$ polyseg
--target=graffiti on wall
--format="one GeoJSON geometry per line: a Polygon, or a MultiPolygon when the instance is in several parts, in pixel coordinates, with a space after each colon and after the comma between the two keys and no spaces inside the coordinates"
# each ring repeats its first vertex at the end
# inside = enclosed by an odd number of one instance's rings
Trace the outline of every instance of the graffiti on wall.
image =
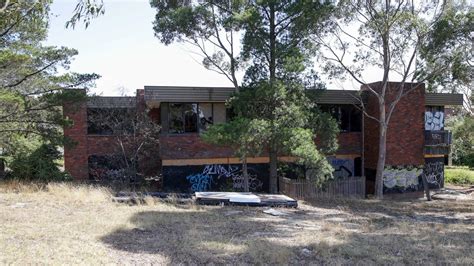
{"type": "Polygon", "coordinates": [[[205,174],[197,174],[193,175],[190,175],[185,178],[190,182],[192,191],[206,191],[210,190],[212,183],[212,176],[205,174]]]}
{"type": "MultiPolygon", "coordinates": [[[[231,180],[232,184],[232,189],[235,190],[240,191],[244,189],[244,179],[243,174],[241,168],[237,165],[227,165],[214,164],[210,165],[206,165],[201,173],[192,174],[187,176],[186,178],[191,185],[191,190],[195,192],[198,191],[207,191],[211,189],[213,182],[220,183],[219,180],[231,180]]],[[[263,182],[257,178],[257,176],[250,168],[249,170],[248,179],[249,183],[249,187],[251,191],[256,191],[262,188],[263,182]]]]}
{"type": "Polygon", "coordinates": [[[335,178],[342,178],[354,176],[354,160],[352,159],[344,159],[332,157],[328,158],[328,159],[331,165],[333,166],[334,170],[333,174],[335,178]]]}
{"type": "Polygon", "coordinates": [[[440,158],[426,158],[425,161],[425,169],[424,174],[430,188],[442,188],[444,185],[444,158],[442,157],[440,158]]]}
{"type": "Polygon", "coordinates": [[[406,166],[408,167],[402,167],[394,168],[388,167],[384,170],[383,175],[383,183],[385,191],[395,190],[400,191],[415,190],[419,190],[420,186],[420,177],[424,170],[420,167],[406,166]]]}
{"type": "Polygon", "coordinates": [[[430,130],[428,131],[435,130],[442,130],[444,127],[444,112],[440,111],[426,111],[425,114],[425,130],[430,130]]]}

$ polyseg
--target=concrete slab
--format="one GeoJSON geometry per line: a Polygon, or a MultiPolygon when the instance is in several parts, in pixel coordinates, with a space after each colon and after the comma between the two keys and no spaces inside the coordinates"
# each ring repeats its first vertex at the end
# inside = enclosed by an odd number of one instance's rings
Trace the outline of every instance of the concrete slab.
{"type": "Polygon", "coordinates": [[[256,194],[249,192],[196,192],[195,195],[196,202],[202,204],[216,205],[223,204],[243,205],[254,206],[270,206],[293,207],[297,207],[297,201],[289,197],[284,195],[274,194],[256,194]]]}

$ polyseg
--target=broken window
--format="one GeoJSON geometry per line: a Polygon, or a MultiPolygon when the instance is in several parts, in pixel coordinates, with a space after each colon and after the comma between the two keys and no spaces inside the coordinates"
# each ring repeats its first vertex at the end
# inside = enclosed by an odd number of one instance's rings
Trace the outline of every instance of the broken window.
{"type": "Polygon", "coordinates": [[[333,118],[337,120],[340,126],[340,130],[343,132],[361,132],[361,122],[362,118],[361,111],[356,107],[352,105],[322,105],[321,110],[330,114],[333,118]]]}
{"type": "Polygon", "coordinates": [[[200,103],[199,106],[199,131],[203,131],[207,130],[209,126],[213,124],[213,104],[211,103],[200,103]]]}
{"type": "Polygon", "coordinates": [[[87,130],[88,134],[93,135],[108,135],[121,134],[128,133],[133,131],[133,119],[135,119],[134,112],[135,114],[135,109],[131,108],[87,108],[87,130]]]}
{"type": "Polygon", "coordinates": [[[198,125],[197,121],[198,115],[198,105],[195,103],[169,103],[169,133],[183,133],[198,132],[198,125]]]}

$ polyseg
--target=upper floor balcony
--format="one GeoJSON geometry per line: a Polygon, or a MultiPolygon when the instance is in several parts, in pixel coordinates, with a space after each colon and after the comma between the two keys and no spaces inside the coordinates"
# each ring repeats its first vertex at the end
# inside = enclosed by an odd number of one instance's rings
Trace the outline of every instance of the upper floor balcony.
{"type": "Polygon", "coordinates": [[[450,150],[450,146],[452,142],[452,135],[450,131],[444,130],[433,130],[429,131],[425,131],[425,144],[424,153],[427,154],[438,155],[442,155],[449,154],[450,150]]]}

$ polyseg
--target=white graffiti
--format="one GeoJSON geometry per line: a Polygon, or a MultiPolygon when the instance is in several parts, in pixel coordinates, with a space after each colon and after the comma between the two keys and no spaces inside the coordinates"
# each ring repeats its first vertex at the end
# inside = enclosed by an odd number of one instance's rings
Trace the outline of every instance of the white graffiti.
{"type": "Polygon", "coordinates": [[[427,111],[425,113],[425,130],[431,131],[432,130],[442,130],[444,127],[444,112],[440,111],[433,112],[427,111]]]}
{"type": "Polygon", "coordinates": [[[239,172],[239,167],[237,166],[228,165],[227,169],[225,166],[217,164],[213,164],[215,165],[206,165],[202,173],[202,174],[213,175],[217,175],[217,178],[224,177],[230,177],[234,175],[235,173],[239,172]]]}
{"type": "Polygon", "coordinates": [[[383,183],[385,187],[390,189],[395,187],[404,189],[411,188],[417,188],[419,184],[418,177],[423,173],[423,169],[414,168],[410,170],[406,169],[396,169],[386,168],[383,173],[383,183]]]}
{"type": "Polygon", "coordinates": [[[428,183],[432,185],[439,186],[439,187],[443,184],[444,180],[444,163],[443,161],[439,161],[437,162],[430,162],[426,164],[425,169],[425,176],[428,183]]]}

